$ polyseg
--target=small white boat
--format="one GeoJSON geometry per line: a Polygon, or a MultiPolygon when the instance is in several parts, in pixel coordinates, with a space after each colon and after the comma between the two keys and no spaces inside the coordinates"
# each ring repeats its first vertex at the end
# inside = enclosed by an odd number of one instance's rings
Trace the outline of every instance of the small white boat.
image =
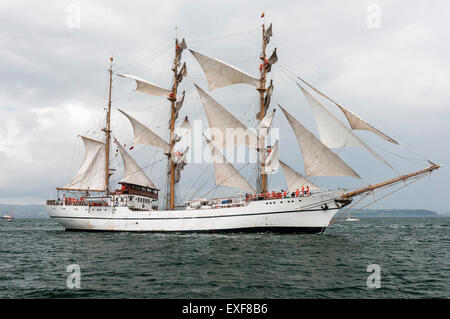
{"type": "Polygon", "coordinates": [[[1,218],[5,220],[6,221],[12,221],[15,219],[11,216],[13,215],[9,215],[7,214],[1,217],[1,218]]]}
{"type": "Polygon", "coordinates": [[[346,221],[352,222],[355,221],[359,221],[360,219],[352,217],[349,217],[344,220],[346,221]]]}

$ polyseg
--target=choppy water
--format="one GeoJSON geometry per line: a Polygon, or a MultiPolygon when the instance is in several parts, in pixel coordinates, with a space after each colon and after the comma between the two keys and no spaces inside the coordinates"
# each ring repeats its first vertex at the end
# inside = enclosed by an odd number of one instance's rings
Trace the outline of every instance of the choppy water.
{"type": "Polygon", "coordinates": [[[0,298],[247,298],[450,298],[450,218],[381,218],[377,219],[363,219],[358,222],[345,222],[334,225],[323,235],[231,234],[175,234],[66,232],[51,219],[17,220],[12,223],[0,222],[0,298]],[[381,289],[369,289],[366,285],[368,264],[378,264],[381,268],[381,289]],[[65,268],[71,264],[78,264],[81,269],[81,289],[67,289],[66,280],[69,275],[65,268]]]}

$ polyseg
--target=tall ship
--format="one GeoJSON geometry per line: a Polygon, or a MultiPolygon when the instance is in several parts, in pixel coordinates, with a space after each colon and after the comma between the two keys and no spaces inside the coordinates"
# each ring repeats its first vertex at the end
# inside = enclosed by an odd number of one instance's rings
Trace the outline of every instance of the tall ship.
{"type": "Polygon", "coordinates": [[[267,53],[273,33],[271,25],[263,23],[261,33],[260,66],[256,77],[220,60],[208,56],[189,48],[185,39],[175,39],[173,62],[171,66],[172,87],[167,89],[132,74],[116,74],[113,69],[113,58],[110,59],[108,101],[102,139],[81,136],[85,150],[84,160],[76,175],[65,185],[56,189],[56,199],[48,200],[45,207],[48,215],[68,230],[99,231],[181,232],[295,232],[320,233],[336,221],[348,219],[352,211],[361,200],[383,189],[398,190],[428,175],[441,166],[432,162],[420,170],[354,189],[339,188],[330,190],[316,185],[312,178],[327,176],[348,176],[359,179],[359,175],[332,149],[348,147],[361,147],[389,168],[391,164],[355,134],[354,130],[364,130],[376,135],[387,143],[399,143],[298,76],[292,75],[300,93],[304,95],[313,113],[319,133],[318,137],[304,126],[283,106],[271,102],[276,82],[270,75],[278,59],[276,48],[267,53]],[[183,110],[188,116],[178,118],[185,99],[185,92],[180,90],[183,80],[188,76],[186,62],[181,62],[188,51],[202,69],[208,85],[207,89],[195,84],[195,90],[199,97],[210,128],[202,137],[212,159],[214,188],[226,187],[236,190],[235,195],[223,197],[193,195],[180,204],[176,187],[182,178],[184,167],[189,164],[187,157],[189,146],[183,148],[182,140],[193,134],[188,110],[183,110]],[[164,138],[123,109],[118,109],[121,119],[129,121],[133,130],[133,143],[156,149],[167,165],[163,176],[166,181],[159,186],[150,179],[126,147],[114,135],[111,119],[113,75],[121,77],[121,81],[134,81],[138,92],[168,100],[170,120],[157,124],[166,126],[169,139],[164,138]],[[213,97],[211,92],[234,84],[242,84],[256,89],[257,107],[251,111],[257,122],[256,127],[249,127],[213,97]],[[275,115],[285,117],[291,128],[282,126],[283,134],[294,134],[302,155],[304,170],[303,174],[280,158],[280,146],[291,149],[290,156],[300,158],[300,153],[295,142],[288,146],[273,139],[272,124],[275,115]],[[249,181],[224,153],[229,148],[243,148],[255,153],[253,180],[249,181]],[[123,175],[115,189],[111,187],[110,177],[117,171],[111,165],[111,159],[119,153],[122,158],[123,175]],[[281,168],[287,184],[283,190],[271,188],[268,177],[279,170],[281,168]],[[345,116],[346,122],[341,120],[319,100],[326,100],[345,116]]]}

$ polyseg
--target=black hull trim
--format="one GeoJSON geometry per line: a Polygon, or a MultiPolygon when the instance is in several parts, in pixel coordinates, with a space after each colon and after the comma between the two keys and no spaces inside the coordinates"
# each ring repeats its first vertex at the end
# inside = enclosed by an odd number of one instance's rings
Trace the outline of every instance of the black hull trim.
{"type": "Polygon", "coordinates": [[[248,228],[220,229],[216,230],[200,230],[178,231],[133,231],[101,230],[93,230],[71,229],[66,229],[66,231],[81,232],[125,232],[158,233],[177,233],[181,234],[188,233],[266,233],[289,234],[306,234],[321,233],[325,231],[325,227],[250,227],[248,228]]]}

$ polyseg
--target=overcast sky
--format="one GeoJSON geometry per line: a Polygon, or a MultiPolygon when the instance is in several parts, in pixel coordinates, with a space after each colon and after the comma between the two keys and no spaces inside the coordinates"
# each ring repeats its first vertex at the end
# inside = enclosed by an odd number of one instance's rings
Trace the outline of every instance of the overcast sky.
{"type": "MultiPolygon", "coordinates": [[[[330,1],[103,1],[17,1],[2,0],[0,6],[0,203],[40,203],[54,195],[55,187],[64,185],[76,172],[84,155],[78,133],[99,138],[107,99],[107,70],[110,55],[114,56],[116,73],[132,73],[169,89],[171,81],[170,63],[173,58],[173,43],[175,36],[184,37],[190,48],[232,64],[255,76],[258,72],[261,24],[272,22],[274,33],[268,52],[277,47],[279,62],[270,74],[275,84],[273,106],[279,103],[317,135],[314,119],[305,99],[285,70],[302,77],[400,142],[402,146],[392,146],[367,131],[356,133],[393,165],[398,173],[405,173],[426,167],[426,158],[447,167],[378,203],[373,207],[394,208],[427,208],[443,213],[450,212],[449,182],[450,146],[450,92],[448,81],[450,70],[450,36],[449,25],[450,3],[446,1],[372,1],[352,0],[330,1]],[[266,18],[259,18],[264,10],[266,18]]],[[[167,136],[168,100],[133,92],[135,85],[132,81],[114,77],[112,128],[123,143],[131,143],[132,135],[130,124],[115,109],[124,109],[163,136],[167,136]]],[[[315,182],[325,187],[358,187],[396,176],[394,172],[363,150],[344,149],[338,154],[362,176],[361,182],[348,178],[317,178],[315,182]]],[[[237,85],[212,92],[215,98],[249,126],[255,124],[257,92],[247,85],[237,85]]],[[[182,59],[188,63],[188,76],[182,84],[188,96],[179,118],[187,114],[193,119],[205,119],[200,101],[193,87],[194,82],[207,90],[206,80],[195,60],[186,51],[182,59]]],[[[280,129],[280,152],[284,161],[302,172],[301,152],[286,120],[279,111],[273,124],[280,129]]],[[[158,187],[163,188],[163,162],[150,165],[160,153],[137,145],[132,152],[158,187]]],[[[179,189],[179,201],[199,186],[192,184],[201,172],[198,183],[206,184],[212,180],[212,168],[193,164],[186,168],[179,189]]],[[[284,187],[284,178],[280,172],[270,177],[274,188],[284,187]]],[[[326,104],[335,114],[344,119],[333,105],[326,104]]],[[[197,195],[201,195],[212,185],[206,185],[197,195]]],[[[247,177],[252,177],[251,170],[242,170],[247,177]]],[[[115,157],[112,164],[121,164],[115,157]]]]}

